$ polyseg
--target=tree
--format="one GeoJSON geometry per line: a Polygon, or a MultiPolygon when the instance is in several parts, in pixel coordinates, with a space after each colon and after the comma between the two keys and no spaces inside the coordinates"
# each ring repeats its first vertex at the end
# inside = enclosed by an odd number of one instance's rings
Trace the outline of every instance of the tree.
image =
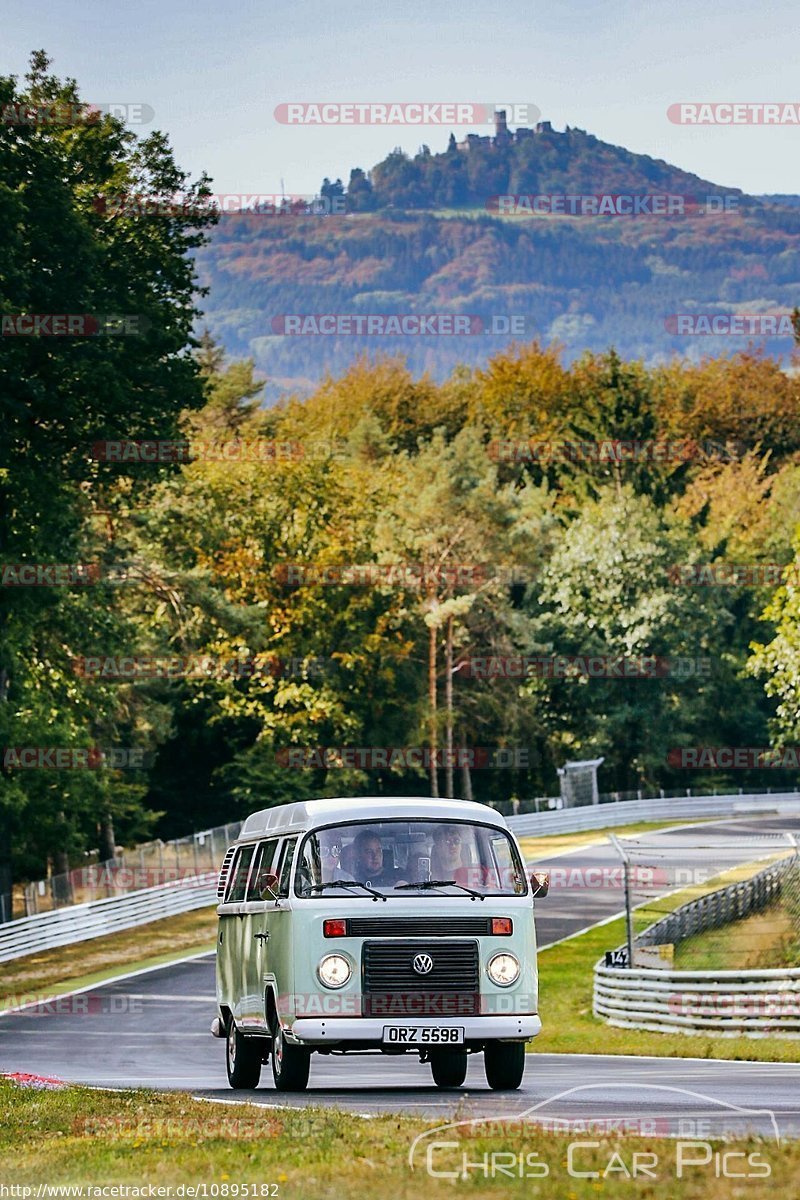
{"type": "MultiPolygon", "coordinates": [[[[173,437],[180,413],[203,403],[197,367],[185,350],[191,344],[197,282],[189,252],[203,243],[203,229],[214,220],[203,200],[210,193],[205,176],[193,184],[176,165],[165,137],[158,131],[139,141],[113,117],[71,123],[0,124],[0,219],[5,230],[0,312],[7,314],[96,314],[94,336],[4,338],[0,370],[0,558],[5,563],[80,562],[83,552],[98,549],[96,527],[109,519],[103,512],[103,489],[121,470],[91,455],[91,446],[105,439],[173,437]],[[108,206],[108,198],[135,197],[139,205],[181,193],[186,207],[143,215],[134,205],[108,206]]],[[[97,630],[112,596],[96,591],[96,607],[68,588],[0,588],[0,676],[3,680],[0,729],[4,745],[52,744],[54,736],[68,736],[83,745],[93,734],[88,709],[73,705],[75,685],[65,668],[87,609],[97,630]]],[[[13,855],[28,863],[29,853],[62,849],[65,836],[45,815],[62,809],[68,795],[75,844],[96,836],[91,823],[106,816],[109,800],[91,772],[83,771],[60,790],[34,772],[0,775],[1,805],[10,814],[13,855]],[[42,836],[33,833],[30,805],[36,804],[42,836]]],[[[32,105],[46,112],[82,112],[77,83],[50,75],[47,55],[35,53],[23,88],[14,77],[0,77],[0,108],[32,105]]],[[[131,496],[139,495],[154,473],[140,467],[130,474],[131,496]]],[[[100,541],[113,559],[113,547],[100,541]]]]}
{"type": "Polygon", "coordinates": [[[668,750],[710,725],[721,709],[720,690],[725,686],[732,695],[736,683],[719,652],[729,618],[718,597],[675,586],[670,579],[670,567],[690,561],[693,552],[688,528],[670,524],[650,498],[636,494],[628,483],[619,490],[611,483],[566,528],[543,573],[540,587],[531,594],[531,614],[537,633],[533,655],[604,659],[653,657],[664,662],[710,658],[714,670],[706,673],[694,668],[650,678],[601,678],[577,671],[562,679],[532,678],[528,686],[532,698],[546,712],[551,735],[563,758],[604,756],[617,788],[640,786],[665,774],[668,750]]]}
{"type": "Polygon", "coordinates": [[[365,212],[374,210],[375,206],[372,184],[363,170],[358,167],[351,170],[347,191],[348,208],[352,211],[365,212]]]}

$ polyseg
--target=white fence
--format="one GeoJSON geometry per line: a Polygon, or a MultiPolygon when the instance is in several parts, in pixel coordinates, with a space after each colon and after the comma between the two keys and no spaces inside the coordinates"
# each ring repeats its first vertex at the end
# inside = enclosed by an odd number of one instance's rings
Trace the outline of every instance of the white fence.
{"type": "Polygon", "coordinates": [[[707,972],[641,968],[615,968],[597,964],[594,973],[594,1013],[614,1026],[695,1035],[800,1038],[800,968],[707,972]]]}
{"type": "MultiPolygon", "coordinates": [[[[74,905],[0,924],[0,962],[55,947],[79,942],[213,904],[216,900],[214,871],[158,886],[143,889],[121,896],[74,905]]],[[[769,795],[733,795],[717,797],[684,797],[629,801],[588,806],[581,808],[526,814],[507,819],[518,836],[604,828],[638,821],[677,820],[711,816],[734,816],[752,813],[800,814],[800,795],[792,792],[769,795]]]]}

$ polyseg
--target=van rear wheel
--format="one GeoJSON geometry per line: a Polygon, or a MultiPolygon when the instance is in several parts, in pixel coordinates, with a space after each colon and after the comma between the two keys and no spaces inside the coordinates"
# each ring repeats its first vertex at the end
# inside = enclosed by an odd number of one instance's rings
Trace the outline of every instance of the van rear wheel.
{"type": "Polygon", "coordinates": [[[260,1041],[245,1039],[235,1025],[232,1016],[229,1021],[226,1038],[226,1067],[230,1086],[235,1089],[253,1089],[257,1087],[260,1078],[262,1062],[262,1053],[260,1041]]]}
{"type": "Polygon", "coordinates": [[[448,1050],[431,1051],[430,1062],[434,1082],[438,1088],[456,1088],[461,1086],[465,1079],[467,1071],[467,1051],[448,1050]]]}
{"type": "Polygon", "coordinates": [[[310,1069],[310,1052],[307,1048],[291,1045],[286,1040],[282,1029],[277,1022],[273,1028],[271,1055],[272,1072],[276,1091],[303,1091],[307,1087],[310,1069]]]}
{"type": "Polygon", "coordinates": [[[515,1090],[521,1085],[525,1064],[525,1044],[491,1041],[486,1044],[484,1051],[484,1064],[487,1081],[492,1090],[515,1090]]]}

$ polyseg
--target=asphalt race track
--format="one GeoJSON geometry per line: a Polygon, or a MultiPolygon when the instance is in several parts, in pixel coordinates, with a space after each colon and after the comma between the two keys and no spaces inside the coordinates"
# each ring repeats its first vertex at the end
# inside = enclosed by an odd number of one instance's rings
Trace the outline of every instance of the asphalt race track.
{"type": "MultiPolygon", "coordinates": [[[[459,1104],[459,1120],[490,1115],[585,1122],[653,1119],[655,1130],[692,1136],[752,1127],[771,1137],[800,1135],[800,1065],[610,1056],[530,1055],[523,1086],[515,1093],[491,1093],[485,1082],[481,1055],[473,1056],[464,1088],[448,1093],[432,1085],[429,1067],[411,1056],[388,1059],[381,1055],[313,1056],[309,1091],[296,1095],[274,1093],[270,1068],[264,1066],[260,1088],[252,1092],[233,1092],[226,1083],[223,1043],[207,1032],[215,1010],[213,953],[98,986],[68,1002],[0,1017],[0,1072],[30,1072],[88,1084],[186,1090],[209,1099],[297,1106],[337,1106],[367,1115],[390,1111],[419,1114],[446,1122],[459,1104]]],[[[620,861],[611,847],[601,846],[547,859],[549,865],[569,868],[547,899],[536,904],[539,944],[547,944],[620,912],[622,892],[613,870],[620,861]],[[599,887],[575,887],[575,871],[591,868],[604,883],[599,887]],[[596,868],[609,868],[599,877],[596,868]]],[[[707,824],[647,836],[647,849],[636,852],[635,863],[709,866],[750,860],[780,848],[775,832],[800,829],[798,818],[772,817],[707,824]]],[[[675,887],[663,884],[637,891],[636,901],[675,887]]],[[[692,1039],[686,1038],[686,1054],[692,1053],[692,1039]]]]}

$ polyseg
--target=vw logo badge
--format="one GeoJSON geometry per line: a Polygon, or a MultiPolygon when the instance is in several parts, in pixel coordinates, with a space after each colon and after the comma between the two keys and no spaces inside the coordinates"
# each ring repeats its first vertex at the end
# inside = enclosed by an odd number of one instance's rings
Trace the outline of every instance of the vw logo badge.
{"type": "Polygon", "coordinates": [[[420,975],[427,975],[433,968],[433,959],[428,953],[420,953],[414,957],[412,965],[415,972],[420,975]]]}

